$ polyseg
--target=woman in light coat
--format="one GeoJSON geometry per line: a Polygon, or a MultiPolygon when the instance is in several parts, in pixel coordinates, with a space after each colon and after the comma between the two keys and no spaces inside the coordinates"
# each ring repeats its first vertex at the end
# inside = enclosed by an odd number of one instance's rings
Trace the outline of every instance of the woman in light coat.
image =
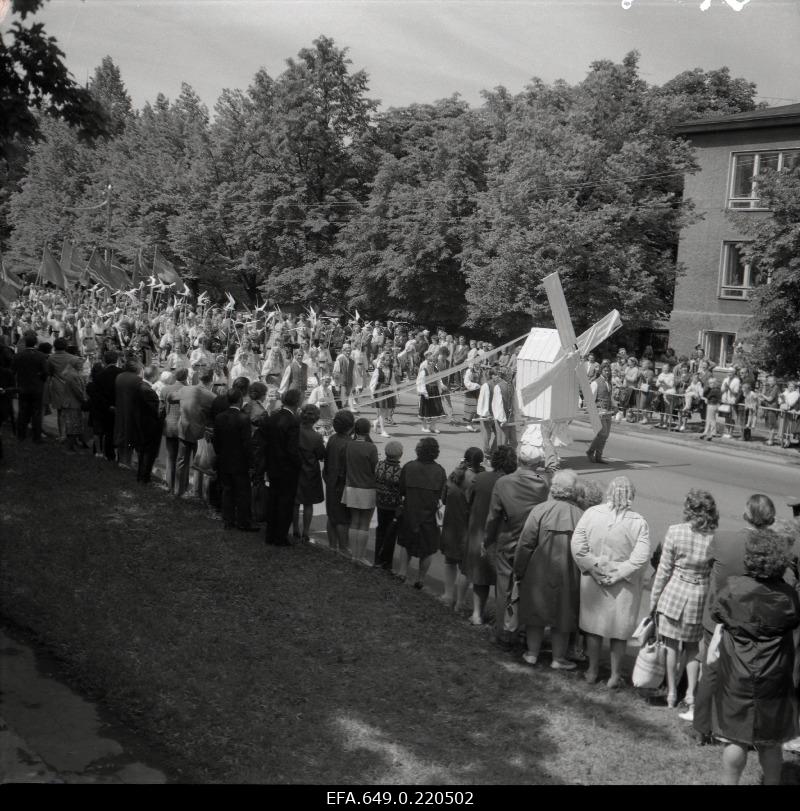
{"type": "Polygon", "coordinates": [[[642,594],[644,572],[651,556],[648,524],[642,516],[631,509],[636,489],[626,476],[615,477],[608,487],[605,503],[589,508],[576,525],[571,541],[572,554],[582,574],[580,590],[580,628],[585,633],[589,666],[584,678],[591,684],[598,680],[601,645],[604,638],[610,640],[611,654],[611,675],[607,683],[608,688],[622,687],[621,668],[628,640],[636,627],[642,594]]]}

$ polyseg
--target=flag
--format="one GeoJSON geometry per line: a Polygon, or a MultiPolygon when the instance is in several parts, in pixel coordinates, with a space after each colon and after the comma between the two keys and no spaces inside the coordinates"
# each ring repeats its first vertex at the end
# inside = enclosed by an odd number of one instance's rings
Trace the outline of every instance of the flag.
{"type": "Polygon", "coordinates": [[[58,262],[52,255],[45,244],[40,271],[41,277],[43,281],[52,283],[53,285],[66,290],[67,286],[67,281],[58,262]]]}
{"type": "Polygon", "coordinates": [[[5,281],[0,280],[0,301],[6,308],[10,307],[11,303],[18,298],[19,292],[13,285],[5,281]]]}
{"type": "Polygon", "coordinates": [[[88,279],[86,272],[85,264],[80,257],[80,252],[73,243],[65,239],[62,245],[62,249],[60,266],[67,282],[75,284],[84,284],[88,279]]]}
{"type": "Polygon", "coordinates": [[[0,284],[5,284],[9,285],[17,290],[21,290],[23,288],[24,284],[23,280],[10,271],[6,270],[2,256],[0,253],[0,284]]]}
{"type": "Polygon", "coordinates": [[[116,289],[120,290],[129,288],[131,284],[129,279],[125,271],[120,266],[116,265],[112,261],[109,268],[109,275],[114,284],[116,289]]]}
{"type": "Polygon", "coordinates": [[[115,289],[114,283],[103,260],[96,249],[94,249],[90,258],[87,269],[91,276],[108,289],[115,289]]]}
{"type": "Polygon", "coordinates": [[[154,256],[153,271],[165,284],[174,284],[176,290],[187,296],[190,292],[175,269],[173,264],[158,254],[157,248],[154,256]]]}

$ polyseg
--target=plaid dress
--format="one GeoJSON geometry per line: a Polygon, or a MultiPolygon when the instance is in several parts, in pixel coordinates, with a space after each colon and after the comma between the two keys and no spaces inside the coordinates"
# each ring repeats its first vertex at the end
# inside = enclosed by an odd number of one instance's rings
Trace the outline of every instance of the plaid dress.
{"type": "Polygon", "coordinates": [[[711,567],[709,549],[714,533],[702,533],[695,530],[687,523],[670,526],[666,533],[660,561],[651,592],[651,609],[658,612],[658,632],[662,635],[677,641],[693,643],[702,638],[702,613],[709,586],[711,567]]]}

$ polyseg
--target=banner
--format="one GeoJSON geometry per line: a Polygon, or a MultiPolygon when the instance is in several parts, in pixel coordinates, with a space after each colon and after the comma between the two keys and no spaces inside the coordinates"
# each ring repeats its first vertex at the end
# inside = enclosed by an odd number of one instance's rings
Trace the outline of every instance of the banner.
{"type": "Polygon", "coordinates": [[[43,250],[43,255],[40,270],[40,274],[43,281],[48,282],[62,289],[66,290],[67,286],[67,282],[60,266],[56,259],[52,255],[46,245],[43,250]]]}

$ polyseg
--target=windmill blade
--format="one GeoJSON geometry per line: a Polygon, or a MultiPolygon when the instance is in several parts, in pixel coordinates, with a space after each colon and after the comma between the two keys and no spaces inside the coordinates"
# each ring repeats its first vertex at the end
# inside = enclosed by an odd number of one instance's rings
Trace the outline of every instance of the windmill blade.
{"type": "Polygon", "coordinates": [[[579,385],[584,397],[584,403],[587,409],[591,425],[595,432],[599,432],[602,428],[602,424],[586,369],[583,363],[579,362],[576,367],[575,371],[578,379],[579,385]]]}
{"type": "Polygon", "coordinates": [[[618,310],[613,310],[583,333],[577,339],[577,343],[579,351],[582,357],[586,355],[615,332],[621,328],[622,324],[620,314],[618,310]]]}
{"type": "Polygon", "coordinates": [[[576,344],[576,338],[558,273],[555,272],[544,278],[543,283],[563,349],[572,350],[576,344]]]}
{"type": "Polygon", "coordinates": [[[523,406],[526,406],[534,400],[553,384],[557,378],[563,375],[568,374],[570,369],[575,367],[578,357],[574,351],[563,356],[553,364],[550,368],[534,381],[520,390],[520,396],[523,406]]]}

